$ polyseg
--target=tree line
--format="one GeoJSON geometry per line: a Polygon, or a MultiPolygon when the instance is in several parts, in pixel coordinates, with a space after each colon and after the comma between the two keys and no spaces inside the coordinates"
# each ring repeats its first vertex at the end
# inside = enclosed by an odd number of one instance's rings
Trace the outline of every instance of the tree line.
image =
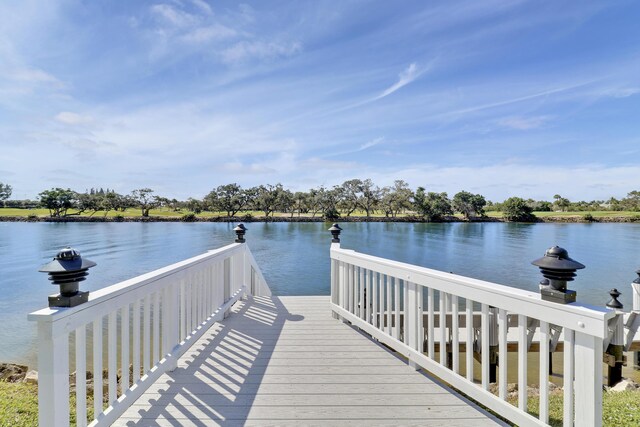
{"type": "Polygon", "coordinates": [[[92,216],[100,212],[105,216],[112,212],[124,212],[130,209],[139,209],[142,217],[148,217],[151,209],[164,208],[179,212],[185,211],[195,214],[206,212],[221,212],[231,218],[244,211],[261,211],[268,218],[277,212],[295,216],[321,216],[327,219],[334,219],[362,212],[369,219],[374,213],[394,218],[407,213],[417,215],[429,221],[442,220],[458,211],[467,219],[485,216],[488,211],[501,211],[507,220],[524,221],[532,219],[533,211],[593,211],[598,210],[623,211],[640,211],[640,191],[630,191],[626,198],[575,202],[556,194],[552,201],[541,201],[512,197],[498,203],[487,201],[484,196],[461,190],[450,198],[446,192],[429,192],[422,186],[413,191],[404,180],[396,180],[392,186],[379,187],[369,179],[352,179],[331,187],[320,186],[305,192],[293,192],[279,183],[246,188],[234,183],[222,185],[212,189],[203,199],[191,198],[182,201],[159,196],[150,188],[135,189],[130,194],[120,194],[113,190],[93,188],[80,192],[69,189],[57,188],[42,191],[36,200],[11,200],[12,186],[0,182],[0,201],[6,207],[48,209],[51,217],[64,217],[86,213],[92,216]]]}

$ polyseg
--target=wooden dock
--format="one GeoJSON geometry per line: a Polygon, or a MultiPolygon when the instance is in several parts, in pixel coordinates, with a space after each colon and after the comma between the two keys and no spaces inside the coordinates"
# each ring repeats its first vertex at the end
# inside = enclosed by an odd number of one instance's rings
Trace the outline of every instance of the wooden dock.
{"type": "Polygon", "coordinates": [[[406,362],[355,328],[332,318],[329,297],[251,297],[236,304],[226,319],[213,325],[179,360],[177,369],[161,376],[123,415],[114,425],[121,426],[298,425],[378,425],[465,426],[506,425],[421,371],[409,367],[406,362]]]}

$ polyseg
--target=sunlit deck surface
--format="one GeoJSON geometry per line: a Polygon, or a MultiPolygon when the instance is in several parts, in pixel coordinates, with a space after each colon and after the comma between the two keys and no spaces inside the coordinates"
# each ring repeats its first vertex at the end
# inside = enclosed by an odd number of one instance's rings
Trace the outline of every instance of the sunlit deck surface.
{"type": "Polygon", "coordinates": [[[417,372],[388,350],[354,328],[331,317],[329,297],[252,297],[235,305],[230,316],[222,322],[216,324],[181,358],[177,369],[162,376],[114,425],[125,426],[293,425],[374,425],[471,426],[504,425],[493,417],[422,372],[417,372]]]}

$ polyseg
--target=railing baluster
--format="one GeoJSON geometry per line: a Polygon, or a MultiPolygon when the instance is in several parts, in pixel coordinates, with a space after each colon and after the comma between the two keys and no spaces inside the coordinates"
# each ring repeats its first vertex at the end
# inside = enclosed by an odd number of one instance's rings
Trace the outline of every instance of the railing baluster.
{"type": "Polygon", "coordinates": [[[184,279],[180,281],[179,293],[180,307],[180,317],[179,321],[180,329],[180,339],[183,340],[185,339],[187,334],[186,325],[186,297],[185,299],[186,291],[186,287],[184,279]]]}
{"type": "Polygon", "coordinates": [[[466,332],[466,345],[465,349],[466,367],[466,376],[469,381],[472,382],[474,381],[473,369],[473,347],[474,341],[473,314],[473,301],[468,298],[465,300],[466,306],[465,326],[466,332]]]}
{"type": "Polygon", "coordinates": [[[394,288],[394,325],[395,327],[393,335],[395,339],[400,340],[400,279],[393,277],[392,281],[394,288]]]}
{"type": "Polygon", "coordinates": [[[549,370],[549,326],[548,322],[540,321],[539,354],[539,418],[543,423],[548,423],[549,419],[549,407],[548,403],[549,397],[548,374],[549,370]]]}
{"type": "Polygon", "coordinates": [[[117,311],[111,311],[108,316],[108,403],[110,407],[113,404],[117,398],[117,321],[117,311]]]}
{"type": "Polygon", "coordinates": [[[355,281],[356,267],[350,264],[349,277],[349,286],[350,308],[350,312],[355,314],[356,310],[356,305],[355,303],[357,292],[356,282],[355,281]]]}
{"type": "Polygon", "coordinates": [[[502,400],[506,399],[507,387],[507,360],[508,356],[507,341],[508,323],[507,312],[503,309],[499,309],[498,315],[499,349],[499,356],[498,360],[499,366],[499,396],[502,400]]]}
{"type": "Polygon", "coordinates": [[[103,318],[101,316],[93,321],[93,371],[94,399],[94,418],[98,416],[103,410],[103,387],[102,383],[103,357],[102,345],[103,337],[103,318]]]}
{"type": "Polygon", "coordinates": [[[372,310],[372,300],[371,281],[370,277],[372,272],[366,268],[364,273],[365,293],[365,321],[368,323],[372,323],[372,318],[371,314],[372,310]]]}
{"type": "Polygon", "coordinates": [[[159,323],[160,315],[159,317],[160,297],[160,292],[155,292],[153,296],[153,357],[153,361],[152,365],[156,365],[160,359],[160,342],[159,323]]]}
{"type": "Polygon", "coordinates": [[[377,280],[376,273],[371,270],[369,274],[371,285],[372,299],[372,303],[371,307],[372,309],[371,318],[371,322],[375,328],[379,328],[378,307],[378,284],[377,280]]]}
{"type": "Polygon", "coordinates": [[[78,427],[82,427],[87,425],[87,409],[86,394],[87,390],[86,385],[86,326],[84,324],[75,330],[75,351],[76,373],[76,418],[78,427]]]}
{"type": "Polygon", "coordinates": [[[481,304],[481,374],[482,388],[488,391],[489,385],[489,373],[490,367],[489,358],[490,354],[489,343],[489,306],[486,304],[481,304]]]}
{"type": "Polygon", "coordinates": [[[418,345],[417,350],[421,353],[423,353],[424,345],[424,331],[423,310],[423,306],[424,302],[423,299],[424,295],[422,286],[416,284],[417,298],[417,323],[418,345]]]}
{"type": "Polygon", "coordinates": [[[130,334],[129,327],[130,323],[129,319],[130,315],[130,305],[126,304],[121,310],[121,371],[122,369],[121,378],[121,390],[123,394],[130,386],[129,378],[130,380],[129,373],[130,334]]]}
{"type": "Polygon", "coordinates": [[[387,329],[387,333],[390,337],[392,334],[392,295],[391,278],[387,275],[385,275],[386,291],[386,315],[387,329]]]}
{"type": "Polygon", "coordinates": [[[384,277],[382,273],[378,273],[377,281],[378,281],[377,285],[379,290],[378,294],[379,298],[378,321],[378,328],[382,331],[384,331],[384,323],[385,301],[385,290],[383,284],[384,277]]]}
{"type": "Polygon", "coordinates": [[[148,373],[151,368],[150,359],[151,361],[150,351],[151,347],[150,324],[151,299],[151,295],[147,294],[144,301],[143,326],[143,360],[144,374],[148,373]]]}
{"type": "Polygon", "coordinates": [[[452,338],[452,368],[455,373],[459,374],[459,300],[458,295],[451,295],[452,320],[451,324],[452,338]]]}
{"type": "Polygon", "coordinates": [[[528,351],[527,330],[527,316],[522,315],[518,315],[518,405],[519,409],[526,412],[527,408],[527,355],[528,351]]]}
{"type": "Polygon", "coordinates": [[[564,359],[563,368],[564,405],[563,412],[563,427],[570,427],[574,425],[574,378],[575,368],[574,359],[575,331],[565,328],[564,331],[564,344],[563,355],[564,359]]]}
{"type": "Polygon", "coordinates": [[[435,331],[434,322],[434,312],[435,308],[434,299],[434,288],[428,288],[428,298],[427,302],[428,312],[428,356],[431,360],[435,358],[435,344],[434,329],[435,331]]]}
{"type": "Polygon", "coordinates": [[[358,314],[361,319],[365,320],[366,316],[365,291],[364,272],[364,268],[360,266],[359,271],[359,278],[358,282],[359,286],[359,307],[358,314]]]}
{"type": "Polygon", "coordinates": [[[139,381],[140,377],[140,355],[141,351],[140,334],[140,325],[141,307],[140,300],[136,300],[133,305],[133,347],[132,351],[133,355],[133,384],[135,384],[139,381]]]}
{"type": "Polygon", "coordinates": [[[440,350],[439,352],[440,364],[447,367],[447,334],[446,336],[447,329],[446,324],[447,306],[447,302],[448,294],[441,291],[439,295],[439,310],[440,342],[440,350]]]}
{"type": "Polygon", "coordinates": [[[412,286],[406,279],[403,283],[403,302],[402,306],[403,312],[403,331],[404,329],[403,338],[403,342],[409,346],[408,334],[409,328],[410,330],[409,323],[409,313],[411,310],[415,310],[418,308],[413,306],[409,305],[409,287],[412,286]]]}

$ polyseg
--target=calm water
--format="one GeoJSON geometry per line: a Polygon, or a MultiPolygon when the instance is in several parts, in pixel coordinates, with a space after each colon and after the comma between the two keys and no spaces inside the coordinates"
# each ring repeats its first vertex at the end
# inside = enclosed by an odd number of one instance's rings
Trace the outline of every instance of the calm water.
{"type": "MultiPolygon", "coordinates": [[[[343,225],[342,246],[363,252],[534,291],[541,277],[530,261],[543,255],[546,248],[556,244],[565,247],[573,258],[586,265],[570,288],[578,290],[578,301],[604,306],[608,298],[608,290],[616,286],[623,294],[620,299],[627,309],[631,304],[630,284],[640,263],[640,224],[516,224],[486,223],[464,224],[348,223],[343,225]]],[[[98,264],[82,284],[83,289],[94,290],[233,242],[232,224],[210,223],[0,223],[0,309],[2,325],[0,332],[0,361],[22,362],[35,366],[35,326],[26,320],[27,313],[46,306],[48,294],[57,293],[57,288],[49,284],[45,274],[37,272],[39,266],[49,261],[62,246],[71,245],[98,264]]],[[[330,241],[327,223],[249,223],[247,240],[275,295],[327,295],[329,291],[329,266],[328,253],[330,241]]]]}

